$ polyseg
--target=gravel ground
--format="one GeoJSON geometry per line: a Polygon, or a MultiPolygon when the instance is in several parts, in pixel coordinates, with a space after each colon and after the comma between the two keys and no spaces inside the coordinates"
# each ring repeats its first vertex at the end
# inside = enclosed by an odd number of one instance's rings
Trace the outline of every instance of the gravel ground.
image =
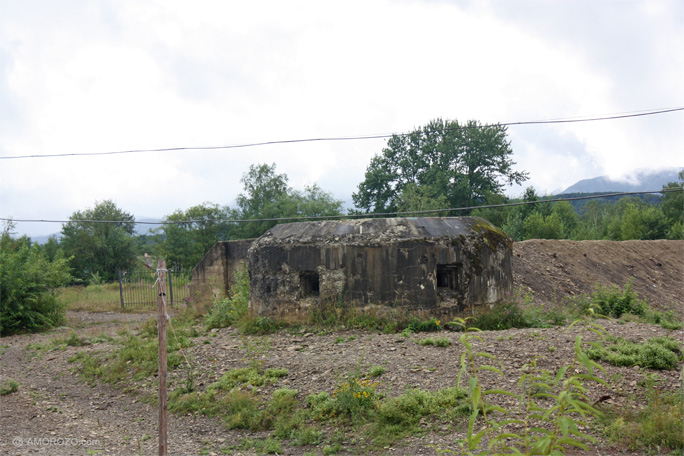
{"type": "MultiPolygon", "coordinates": [[[[21,384],[17,392],[0,397],[0,454],[7,455],[146,455],[157,454],[158,410],[141,399],[156,392],[150,380],[130,385],[89,384],[76,374],[69,358],[80,352],[109,352],[119,347],[105,338],[89,345],[52,350],[35,349],[76,331],[79,337],[92,339],[102,335],[117,338],[120,331],[136,332],[154,313],[105,313],[69,312],[67,326],[42,334],[9,336],[0,339],[0,385],[12,379],[21,384]]],[[[448,337],[453,344],[446,348],[418,345],[417,340],[436,334],[390,335],[361,331],[280,333],[264,337],[245,337],[228,328],[205,333],[194,339],[188,354],[199,375],[195,382],[201,390],[221,376],[228,369],[248,365],[247,344],[255,348],[251,359],[262,362],[265,368],[288,368],[288,375],[276,385],[259,391],[265,395],[278,386],[298,389],[301,397],[323,391],[332,392],[339,381],[356,368],[364,371],[376,364],[387,370],[379,379],[379,391],[390,396],[400,394],[412,387],[433,390],[455,386],[462,347],[458,341],[460,333],[440,332],[439,337],[448,337]]],[[[661,309],[672,309],[682,314],[683,242],[642,244],[606,245],[554,241],[530,241],[514,245],[516,284],[538,294],[540,301],[557,302],[559,294],[571,295],[591,291],[596,280],[623,285],[621,273],[635,278],[635,290],[650,286],[649,303],[661,309]]],[[[537,356],[540,368],[554,372],[573,355],[573,343],[580,328],[520,329],[482,333],[477,349],[495,355],[503,366],[505,378],[489,375],[483,378],[485,388],[496,387],[514,390],[522,366],[537,356]]],[[[226,429],[219,418],[169,414],[168,437],[170,455],[222,454],[221,450],[245,437],[263,439],[269,434],[226,429]]],[[[606,373],[601,375],[611,386],[590,386],[589,397],[592,401],[608,395],[607,404],[617,407],[635,407],[644,402],[641,381],[653,371],[636,368],[621,368],[605,365],[606,373]]],[[[463,426],[436,428],[420,437],[411,437],[377,454],[400,455],[435,454],[434,446],[455,449],[454,440],[463,434],[463,426]]],[[[601,321],[608,333],[638,341],[660,335],[669,335],[684,343],[684,330],[669,331],[653,325],[601,321]]],[[[656,372],[662,379],[659,389],[673,392],[681,382],[682,364],[677,370],[656,372]]],[[[574,455],[638,454],[602,442],[591,452],[568,452],[574,455]]],[[[322,447],[300,447],[284,445],[282,454],[322,453],[322,447]]],[[[367,454],[349,435],[340,454],[367,454]]],[[[170,373],[170,391],[183,379],[181,370],[170,373]]]]}

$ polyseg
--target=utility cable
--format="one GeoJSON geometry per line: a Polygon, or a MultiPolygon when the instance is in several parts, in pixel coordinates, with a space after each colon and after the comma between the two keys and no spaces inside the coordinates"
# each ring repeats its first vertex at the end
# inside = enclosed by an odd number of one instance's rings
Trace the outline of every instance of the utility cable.
{"type": "MultiPolygon", "coordinates": [[[[407,136],[413,133],[398,133],[394,134],[374,134],[354,136],[345,136],[267,141],[231,145],[213,146],[176,147],[149,149],[136,149],[115,151],[72,153],[40,154],[7,156],[0,156],[0,160],[65,157],[80,156],[98,156],[128,154],[196,150],[200,151],[215,150],[224,150],[274,145],[315,142],[326,142],[349,141],[389,138],[393,136],[407,136]]],[[[449,131],[459,129],[484,128],[507,126],[517,126],[574,123],[612,120],[664,114],[680,111],[684,111],[684,106],[664,109],[642,111],[597,117],[542,120],[513,122],[479,125],[466,125],[445,129],[449,131]]]]}

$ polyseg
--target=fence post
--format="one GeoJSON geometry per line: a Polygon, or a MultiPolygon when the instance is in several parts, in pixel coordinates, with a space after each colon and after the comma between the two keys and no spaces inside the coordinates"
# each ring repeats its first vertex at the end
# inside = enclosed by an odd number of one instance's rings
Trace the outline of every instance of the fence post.
{"type": "Polygon", "coordinates": [[[173,297],[172,275],[172,271],[170,269],[168,272],[168,281],[169,289],[170,301],[170,305],[173,307],[174,298],[173,297]]]}
{"type": "Polygon", "coordinates": [[[167,363],[166,318],[165,299],[166,295],[165,291],[166,285],[166,264],[164,260],[159,260],[157,270],[158,278],[158,350],[159,370],[158,374],[159,386],[159,395],[158,399],[159,403],[159,456],[167,456],[167,391],[166,385],[167,363]]]}
{"type": "Polygon", "coordinates": [[[120,295],[121,309],[123,312],[124,308],[124,298],[123,293],[122,276],[122,272],[120,268],[118,271],[118,282],[119,280],[120,295]]]}

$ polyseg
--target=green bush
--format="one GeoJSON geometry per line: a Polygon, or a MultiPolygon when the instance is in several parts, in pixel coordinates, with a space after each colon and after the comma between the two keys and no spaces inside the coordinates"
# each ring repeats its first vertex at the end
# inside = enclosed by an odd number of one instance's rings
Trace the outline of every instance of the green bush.
{"type": "Polygon", "coordinates": [[[210,311],[205,320],[206,329],[227,327],[236,325],[242,319],[247,315],[250,294],[249,287],[249,275],[246,267],[242,266],[236,270],[232,287],[230,291],[229,297],[215,301],[212,306],[210,311]]]}
{"type": "Polygon", "coordinates": [[[377,383],[366,379],[361,379],[353,376],[339,386],[333,393],[332,397],[335,402],[335,407],[338,413],[343,416],[347,416],[353,419],[366,417],[374,410],[378,396],[376,392],[377,383]]]}
{"type": "Polygon", "coordinates": [[[616,286],[607,287],[597,284],[595,290],[592,294],[592,304],[597,307],[598,312],[602,315],[616,318],[620,318],[624,314],[630,314],[643,316],[646,310],[646,302],[639,299],[636,293],[631,290],[632,285],[629,281],[622,290],[616,286]]]}
{"type": "Polygon", "coordinates": [[[619,367],[640,366],[644,368],[663,370],[670,370],[676,368],[680,360],[684,359],[681,347],[681,343],[669,337],[660,337],[650,338],[642,344],[631,342],[621,338],[612,337],[608,339],[611,343],[604,347],[589,347],[586,352],[590,359],[599,359],[619,367]]]}
{"type": "Polygon", "coordinates": [[[36,332],[60,325],[64,320],[65,306],[53,295],[52,290],[69,282],[71,278],[66,259],[58,259],[50,263],[38,245],[31,246],[29,241],[16,241],[3,234],[0,243],[0,298],[2,302],[0,309],[0,337],[22,332],[36,332]]]}
{"type": "Polygon", "coordinates": [[[482,330],[504,330],[512,328],[526,328],[532,326],[526,318],[520,305],[514,301],[505,301],[498,304],[492,309],[483,313],[468,323],[482,330]]]}

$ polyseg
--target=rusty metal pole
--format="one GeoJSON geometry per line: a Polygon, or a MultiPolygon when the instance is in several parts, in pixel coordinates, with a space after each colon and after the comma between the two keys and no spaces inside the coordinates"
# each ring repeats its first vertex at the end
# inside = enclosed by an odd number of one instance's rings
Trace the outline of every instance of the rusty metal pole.
{"type": "Polygon", "coordinates": [[[165,301],[166,297],[166,264],[164,260],[159,260],[157,269],[158,277],[158,347],[159,373],[158,371],[159,389],[158,399],[159,405],[159,456],[167,456],[167,387],[166,383],[167,365],[166,317],[165,301]]]}

